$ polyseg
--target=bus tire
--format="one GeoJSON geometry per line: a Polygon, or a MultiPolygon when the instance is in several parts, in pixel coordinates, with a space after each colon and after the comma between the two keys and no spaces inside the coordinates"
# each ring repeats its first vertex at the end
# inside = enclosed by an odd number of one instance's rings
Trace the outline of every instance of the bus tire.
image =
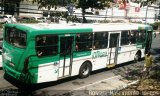
{"type": "Polygon", "coordinates": [[[134,59],[135,63],[136,62],[140,61],[141,57],[141,52],[139,51],[135,54],[134,59]]]}
{"type": "Polygon", "coordinates": [[[79,77],[81,78],[85,78],[89,76],[91,72],[91,68],[92,70],[90,62],[84,62],[81,66],[79,72],[79,77]]]}

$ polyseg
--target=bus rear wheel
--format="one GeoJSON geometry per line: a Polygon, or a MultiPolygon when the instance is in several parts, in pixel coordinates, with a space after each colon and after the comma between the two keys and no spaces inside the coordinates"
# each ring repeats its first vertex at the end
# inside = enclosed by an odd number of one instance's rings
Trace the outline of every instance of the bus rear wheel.
{"type": "Polygon", "coordinates": [[[89,76],[91,72],[91,64],[88,62],[86,62],[82,64],[79,71],[79,77],[81,78],[85,78],[89,76]]]}
{"type": "Polygon", "coordinates": [[[134,57],[134,61],[136,62],[140,61],[141,57],[141,53],[139,52],[138,51],[134,57]]]}

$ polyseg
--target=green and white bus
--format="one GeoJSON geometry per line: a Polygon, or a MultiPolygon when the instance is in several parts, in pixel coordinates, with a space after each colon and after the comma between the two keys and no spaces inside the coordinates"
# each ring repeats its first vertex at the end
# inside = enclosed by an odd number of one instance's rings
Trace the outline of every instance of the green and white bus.
{"type": "Polygon", "coordinates": [[[29,84],[33,84],[52,81],[56,81],[60,79],[73,76],[78,75],[82,78],[89,76],[92,71],[100,69],[114,66],[122,63],[140,59],[144,57],[145,52],[147,52],[151,47],[153,30],[151,26],[142,24],[111,23],[107,24],[5,24],[3,47],[2,53],[3,63],[3,68],[5,73],[25,83],[29,84]]]}

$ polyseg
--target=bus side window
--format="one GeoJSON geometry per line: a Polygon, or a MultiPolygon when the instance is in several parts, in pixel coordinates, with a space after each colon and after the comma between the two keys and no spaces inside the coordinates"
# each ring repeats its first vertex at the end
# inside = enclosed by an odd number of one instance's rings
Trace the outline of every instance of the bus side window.
{"type": "Polygon", "coordinates": [[[80,34],[76,34],[76,45],[75,50],[78,51],[79,51],[79,50],[80,42],[79,44],[80,38],[80,34]]]}
{"type": "Polygon", "coordinates": [[[130,42],[131,44],[135,44],[136,42],[136,35],[138,31],[132,30],[130,32],[130,42]]]}
{"type": "Polygon", "coordinates": [[[102,32],[98,33],[95,33],[94,36],[94,42],[93,49],[100,49],[107,48],[108,44],[108,33],[102,32]]]}
{"type": "Polygon", "coordinates": [[[139,38],[138,38],[140,43],[144,43],[145,41],[145,30],[140,30],[139,34],[139,38]]]}
{"type": "Polygon", "coordinates": [[[50,35],[44,36],[46,35],[41,35],[43,36],[37,36],[36,39],[36,47],[37,55],[40,56],[46,56],[57,55],[58,51],[58,36],[50,35]]]}
{"type": "Polygon", "coordinates": [[[129,45],[129,33],[130,35],[129,31],[122,31],[121,34],[121,43],[122,47],[124,45],[129,45]]]}
{"type": "Polygon", "coordinates": [[[75,47],[76,51],[86,51],[91,50],[92,44],[92,38],[93,40],[92,36],[93,38],[92,33],[82,33],[80,34],[76,34],[76,46],[75,47]]]}

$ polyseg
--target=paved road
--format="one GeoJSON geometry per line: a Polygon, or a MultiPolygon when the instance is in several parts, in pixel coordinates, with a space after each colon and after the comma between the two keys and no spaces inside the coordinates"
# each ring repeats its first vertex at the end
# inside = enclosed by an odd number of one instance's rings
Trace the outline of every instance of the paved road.
{"type": "MultiPolygon", "coordinates": [[[[96,87],[102,83],[106,83],[102,81],[105,80],[111,81],[114,80],[110,78],[112,78],[120,76],[123,78],[121,79],[126,78],[131,80],[136,80],[137,78],[137,74],[138,70],[142,69],[142,67],[144,63],[143,59],[141,62],[134,63],[134,62],[127,63],[119,66],[113,69],[105,70],[107,69],[97,71],[92,73],[92,75],[87,78],[83,79],[79,79],[79,78],[75,76],[75,77],[65,79],[55,82],[51,82],[45,83],[32,87],[35,91],[30,94],[39,95],[41,94],[46,95],[51,95],[59,93],[62,93],[68,91],[75,90],[79,90],[83,91],[86,88],[94,88],[96,84],[96,87]],[[133,76],[128,76],[128,74],[132,75],[133,76]],[[132,72],[130,71],[133,70],[132,72]]],[[[4,74],[3,70],[0,70],[0,90],[4,90],[3,91],[10,89],[19,89],[15,86],[14,86],[8,82],[3,78],[3,74],[4,74]]],[[[153,41],[152,48],[152,52],[154,56],[155,57],[156,57],[160,54],[157,53],[160,53],[160,35],[158,35],[153,41]]],[[[102,88],[106,88],[107,84],[105,87],[103,86],[100,87],[102,88]]],[[[16,82],[15,80],[15,82],[13,81],[15,84],[16,82]]],[[[117,81],[112,81],[115,82],[117,81]]],[[[85,93],[84,91],[83,93],[85,93]]],[[[65,93],[64,95],[66,95],[65,93]]],[[[69,94],[67,95],[69,96],[69,94]]]]}

